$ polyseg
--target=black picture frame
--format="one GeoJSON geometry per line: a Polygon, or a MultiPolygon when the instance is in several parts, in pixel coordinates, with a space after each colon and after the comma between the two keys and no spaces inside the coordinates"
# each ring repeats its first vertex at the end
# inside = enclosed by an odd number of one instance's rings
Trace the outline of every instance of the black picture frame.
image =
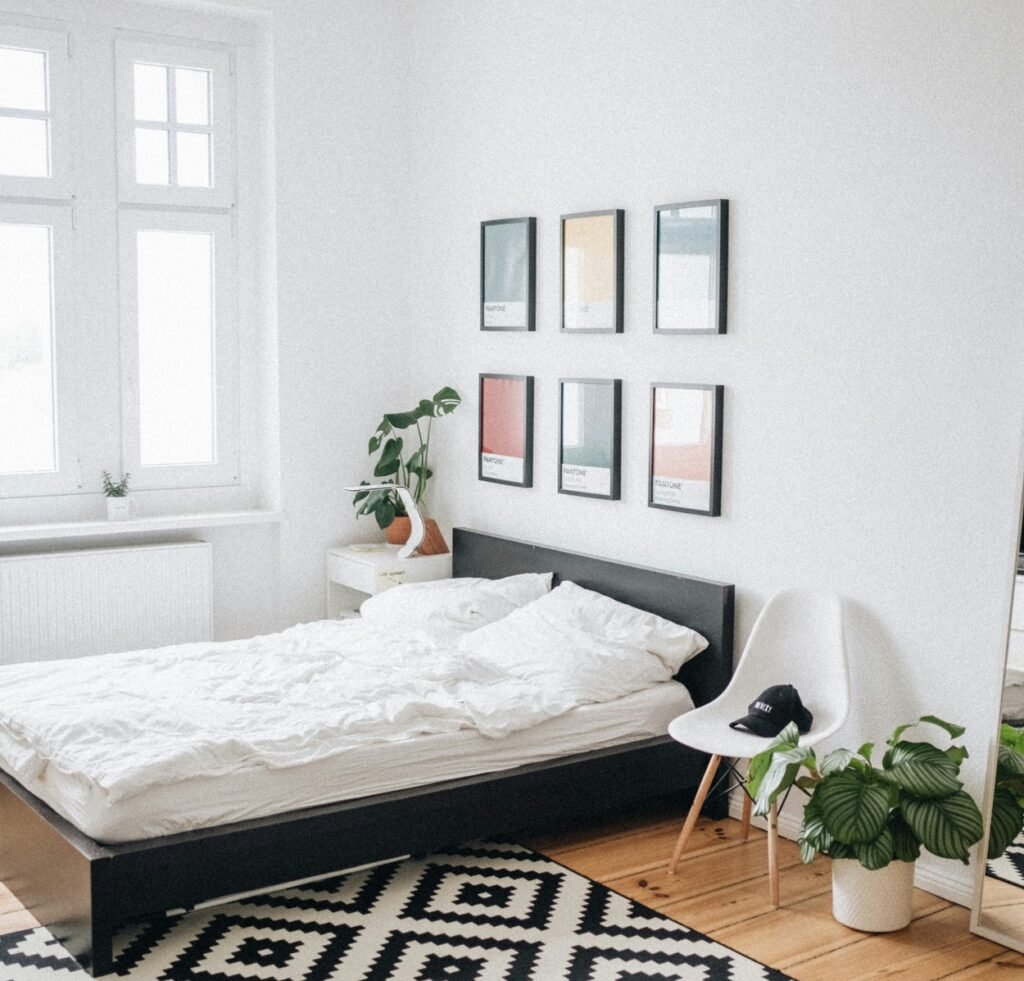
{"type": "Polygon", "coordinates": [[[725,334],[727,329],[728,239],[729,202],[725,199],[707,200],[659,205],[654,210],[654,280],[653,329],[656,334],[725,334]],[[684,275],[685,268],[671,269],[668,260],[672,257],[692,256],[690,275],[684,275]],[[697,286],[707,278],[706,304],[696,295],[697,286]],[[699,307],[699,311],[686,309],[689,305],[699,307]],[[703,268],[705,260],[707,264],[706,277],[703,268]]]}
{"type": "Polygon", "coordinates": [[[480,329],[486,331],[534,331],[536,322],[536,217],[525,217],[493,220],[481,222],[480,239],[480,329]],[[489,235],[494,241],[488,246],[489,235]]]}
{"type": "Polygon", "coordinates": [[[478,480],[526,488],[533,487],[533,424],[534,402],[534,376],[509,374],[481,373],[479,377],[478,442],[478,480]],[[516,480],[515,465],[507,462],[516,459],[511,455],[485,451],[485,413],[487,409],[486,386],[490,381],[523,382],[524,396],[518,430],[521,436],[523,451],[520,474],[516,480]],[[509,471],[510,476],[499,476],[503,469],[509,471]],[[498,458],[488,462],[487,456],[498,458]]]}
{"type": "Polygon", "coordinates": [[[560,262],[561,308],[560,331],[568,334],[622,333],[624,320],[624,239],[625,213],[623,209],[583,212],[562,215],[560,223],[560,262]],[[591,225],[591,234],[608,235],[607,241],[602,243],[607,252],[607,257],[598,249],[594,264],[607,266],[599,277],[598,295],[608,294],[607,308],[590,311],[590,304],[569,309],[569,290],[567,284],[567,225],[585,222],[591,225]],[[583,312],[596,322],[608,320],[608,326],[573,326],[568,322],[578,319],[583,312]],[[599,219],[611,219],[608,229],[593,228],[599,219]]]}
{"type": "Polygon", "coordinates": [[[559,382],[559,428],[558,493],[608,500],[620,500],[621,490],[622,379],[562,378],[559,382]],[[579,400],[571,412],[567,412],[566,393],[573,393],[572,385],[577,387],[579,400]],[[575,426],[575,432],[567,439],[567,426],[575,426]],[[589,403],[587,397],[588,390],[592,394],[589,403]],[[597,432],[590,432],[596,424],[597,432]]]}
{"type": "MultiPolygon", "coordinates": [[[[648,480],[648,507],[678,511],[714,517],[721,516],[724,386],[661,382],[651,384],[650,397],[650,428],[648,480]],[[699,441],[692,440],[673,445],[681,447],[677,464],[684,472],[669,474],[656,472],[658,417],[658,390],[678,390],[703,393],[702,411],[710,410],[710,420],[699,419],[696,424],[702,429],[699,441]],[[705,468],[708,476],[706,493],[702,488],[703,480],[689,480],[687,470],[703,475],[705,468]],[[694,506],[699,492],[701,501],[707,499],[706,507],[694,506]],[[700,456],[693,452],[693,446],[701,451],[700,456]]],[[[695,424],[691,418],[688,422],[691,427],[695,424]]]]}

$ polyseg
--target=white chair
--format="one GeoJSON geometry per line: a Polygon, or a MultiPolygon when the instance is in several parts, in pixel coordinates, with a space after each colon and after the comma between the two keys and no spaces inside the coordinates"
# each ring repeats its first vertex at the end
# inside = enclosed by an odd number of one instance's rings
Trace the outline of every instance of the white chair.
{"type": "MultiPolygon", "coordinates": [[[[714,701],[676,718],[669,726],[670,736],[687,746],[712,755],[674,849],[667,872],[675,875],[681,856],[723,759],[749,759],[767,747],[773,739],[730,728],[729,723],[748,714],[748,707],[762,691],[774,685],[793,684],[814,718],[810,731],[800,737],[800,745],[811,746],[835,733],[845,722],[849,708],[849,682],[841,599],[834,595],[793,590],[781,592],[772,597],[758,616],[732,680],[725,691],[714,701]]],[[[768,851],[771,904],[779,906],[777,847],[778,809],[775,805],[768,817],[768,851]]],[[[744,840],[748,839],[752,801],[744,788],[742,830],[744,840]]]]}

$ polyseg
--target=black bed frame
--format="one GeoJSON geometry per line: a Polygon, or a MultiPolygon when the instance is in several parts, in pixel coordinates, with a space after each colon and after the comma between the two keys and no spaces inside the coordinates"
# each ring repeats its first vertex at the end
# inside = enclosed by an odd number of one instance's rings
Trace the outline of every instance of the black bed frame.
{"type": "MultiPolygon", "coordinates": [[[[228,896],[408,854],[421,854],[483,836],[504,835],[620,807],[642,799],[696,788],[708,758],[663,736],[536,764],[155,839],[105,846],[86,836],[6,774],[0,771],[0,880],[94,977],[114,970],[112,942],[115,930],[129,922],[228,896]]],[[[463,529],[454,529],[453,575],[495,578],[526,572],[547,572],[694,628],[710,641],[709,647],[678,673],[698,706],[712,700],[726,687],[732,668],[734,586],[604,560],[463,529]]]]}

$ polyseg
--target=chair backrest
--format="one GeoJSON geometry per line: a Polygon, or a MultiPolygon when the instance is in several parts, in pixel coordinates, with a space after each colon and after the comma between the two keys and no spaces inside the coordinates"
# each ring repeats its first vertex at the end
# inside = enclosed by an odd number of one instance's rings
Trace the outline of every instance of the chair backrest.
{"type": "Polygon", "coordinates": [[[779,592],[770,599],[757,618],[729,688],[734,693],[746,693],[749,700],[771,685],[790,684],[796,686],[805,705],[815,716],[814,730],[822,726],[837,728],[846,718],[849,708],[849,681],[841,598],[831,594],[794,590],[779,592]]]}

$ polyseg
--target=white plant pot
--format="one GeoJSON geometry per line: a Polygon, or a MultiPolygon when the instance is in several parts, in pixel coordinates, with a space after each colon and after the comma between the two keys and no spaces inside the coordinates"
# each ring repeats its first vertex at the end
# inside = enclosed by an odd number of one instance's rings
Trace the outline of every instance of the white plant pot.
{"type": "Polygon", "coordinates": [[[107,497],[106,500],[108,520],[114,521],[127,520],[137,515],[137,504],[133,498],[129,495],[124,497],[107,497]]]}
{"type": "Polygon", "coordinates": [[[854,929],[875,933],[896,931],[905,928],[912,919],[913,882],[915,864],[911,862],[894,861],[884,868],[874,871],[865,869],[856,859],[832,859],[833,898],[833,915],[837,921],[854,929]]]}

